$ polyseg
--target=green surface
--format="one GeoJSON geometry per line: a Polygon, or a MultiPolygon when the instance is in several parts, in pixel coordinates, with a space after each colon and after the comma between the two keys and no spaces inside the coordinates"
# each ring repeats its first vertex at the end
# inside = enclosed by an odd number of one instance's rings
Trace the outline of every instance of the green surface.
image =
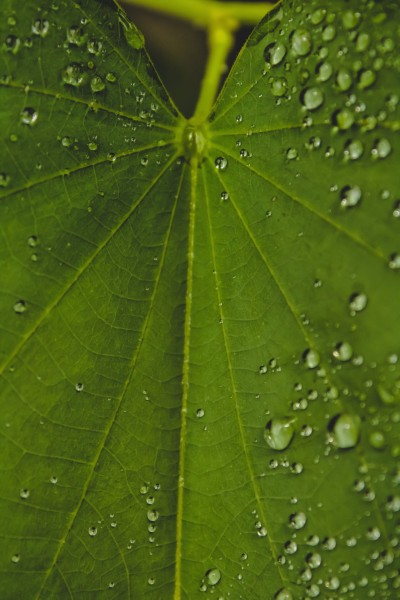
{"type": "Polygon", "coordinates": [[[181,143],[183,122],[156,76],[143,47],[142,37],[110,1],[19,2],[4,0],[0,30],[0,118],[0,292],[1,504],[0,583],[2,599],[236,599],[373,598],[391,600],[399,596],[400,426],[400,169],[400,11],[398,3],[333,0],[327,10],[314,0],[304,3],[288,0],[256,28],[230,74],[207,126],[181,143]],[[202,162],[197,167],[196,144],[208,139],[202,162]]]}

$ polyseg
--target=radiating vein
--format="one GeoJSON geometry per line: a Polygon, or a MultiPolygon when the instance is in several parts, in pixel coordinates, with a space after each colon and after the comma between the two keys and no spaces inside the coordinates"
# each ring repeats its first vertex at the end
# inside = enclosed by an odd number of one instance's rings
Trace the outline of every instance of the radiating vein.
{"type": "MultiPolygon", "coordinates": [[[[86,480],[83,487],[81,496],[76,505],[75,509],[72,513],[64,536],[59,545],[40,589],[35,597],[38,600],[57,562],[65,542],[73,527],[75,521],[86,495],[93,478],[94,473],[102,453],[112,432],[114,425],[122,407],[124,398],[132,378],[138,358],[142,349],[150,320],[154,307],[154,303],[158,290],[163,270],[172,227],[176,213],[176,209],[183,178],[183,173],[178,185],[178,190],[172,210],[170,220],[166,231],[161,258],[159,262],[159,266],[154,285],[153,291],[149,300],[149,305],[138,338],[137,346],[132,356],[131,366],[117,402],[108,424],[93,460],[86,480]]],[[[131,598],[129,589],[130,583],[128,576],[128,584],[129,598],[131,598]]],[[[166,171],[164,169],[156,180],[166,171]]]]}

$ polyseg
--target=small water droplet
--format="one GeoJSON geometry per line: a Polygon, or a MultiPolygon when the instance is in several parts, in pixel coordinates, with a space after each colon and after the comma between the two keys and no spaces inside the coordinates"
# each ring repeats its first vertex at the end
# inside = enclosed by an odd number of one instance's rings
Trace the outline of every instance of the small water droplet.
{"type": "Polygon", "coordinates": [[[358,74],[358,87],[361,89],[366,89],[372,86],[375,82],[376,78],[376,74],[373,70],[369,69],[362,69],[358,74]]]}
{"type": "Polygon", "coordinates": [[[274,597],[274,600],[293,600],[293,596],[291,592],[286,588],[282,588],[277,592],[276,593],[274,597]]]}
{"type": "Polygon", "coordinates": [[[25,301],[23,300],[18,300],[14,305],[14,307],[13,308],[15,313],[19,315],[24,313],[27,309],[27,305],[25,301]]]}
{"type": "Polygon", "coordinates": [[[228,162],[226,158],[222,157],[217,157],[215,160],[215,168],[222,171],[226,169],[228,165],[228,162]]]}
{"type": "Polygon", "coordinates": [[[347,208],[351,208],[359,204],[361,200],[362,196],[362,192],[360,187],[356,185],[352,186],[346,185],[348,186],[343,187],[340,193],[340,203],[342,207],[347,208]]]}
{"type": "Polygon", "coordinates": [[[343,449],[352,448],[356,446],[359,440],[361,420],[359,416],[355,414],[343,413],[335,416],[330,422],[329,427],[333,433],[336,446],[343,449]]]}
{"type": "Polygon", "coordinates": [[[210,569],[206,572],[205,577],[207,584],[213,586],[218,584],[221,578],[221,573],[219,569],[217,568],[213,568],[211,569],[210,569]]]}
{"type": "Polygon", "coordinates": [[[342,362],[346,362],[350,360],[352,358],[353,354],[353,350],[351,346],[348,342],[344,341],[345,342],[339,342],[335,347],[332,353],[334,358],[342,362]]]}
{"type": "Polygon", "coordinates": [[[97,76],[94,76],[90,81],[90,86],[92,93],[98,93],[104,90],[106,86],[104,82],[101,77],[97,76]]]}
{"type": "Polygon", "coordinates": [[[333,115],[333,121],[336,126],[341,130],[347,130],[351,128],[354,123],[355,119],[354,114],[350,109],[345,108],[335,112],[333,115]]]}
{"type": "Polygon", "coordinates": [[[400,269],[400,254],[396,253],[392,253],[389,258],[389,268],[395,270],[396,270],[400,269]]]}
{"type": "Polygon", "coordinates": [[[31,126],[32,126],[37,123],[38,117],[38,113],[34,108],[30,107],[25,107],[21,112],[21,122],[26,125],[31,126]]]}
{"type": "Polygon", "coordinates": [[[319,365],[320,357],[318,352],[312,349],[307,349],[303,354],[303,360],[306,366],[310,369],[314,369],[318,367],[319,365]]]}
{"type": "Polygon", "coordinates": [[[147,511],[147,518],[150,522],[154,522],[158,520],[159,516],[159,512],[157,510],[153,509],[147,511]]]}
{"type": "Polygon", "coordinates": [[[50,24],[48,23],[50,22],[45,19],[36,19],[33,24],[32,27],[32,32],[36,35],[43,37],[44,37],[48,34],[50,24]]]}
{"type": "Polygon", "coordinates": [[[30,495],[30,490],[24,488],[20,490],[20,498],[23,499],[28,499],[30,495]]]}
{"type": "Polygon", "coordinates": [[[364,151],[364,147],[363,143],[359,140],[347,140],[344,149],[344,156],[346,159],[355,160],[359,159],[363,155],[364,151]]]}
{"type": "Polygon", "coordinates": [[[392,149],[390,142],[386,138],[382,138],[375,141],[371,152],[372,158],[378,158],[383,159],[387,157],[391,153],[392,149]]]}
{"type": "Polygon", "coordinates": [[[81,46],[86,42],[87,37],[86,33],[81,25],[72,25],[71,27],[67,28],[66,33],[67,44],[68,43],[72,45],[81,46]]]}
{"type": "Polygon", "coordinates": [[[90,39],[87,43],[87,46],[88,52],[92,54],[97,56],[100,54],[102,47],[102,42],[98,40],[94,39],[90,39]]]}
{"type": "Polygon", "coordinates": [[[0,173],[0,188],[4,188],[8,186],[10,182],[10,176],[4,173],[0,173]]]}
{"type": "Polygon", "coordinates": [[[292,514],[291,514],[289,518],[289,523],[292,528],[297,529],[302,529],[306,524],[307,520],[306,516],[304,512],[297,512],[292,514]]]}
{"type": "Polygon", "coordinates": [[[78,382],[77,384],[76,382],[75,388],[76,392],[79,392],[83,391],[84,387],[84,384],[80,382],[78,382]]]}
{"type": "Polygon", "coordinates": [[[323,104],[324,100],[324,95],[322,91],[317,87],[312,87],[304,90],[301,95],[301,101],[304,107],[308,110],[315,110],[323,104]]]}
{"type": "Polygon", "coordinates": [[[287,52],[287,48],[283,43],[279,42],[273,42],[267,46],[264,50],[264,57],[266,62],[272,66],[279,65],[283,60],[287,52]]]}
{"type": "Polygon", "coordinates": [[[264,431],[264,439],[271,448],[275,450],[285,450],[290,444],[294,435],[294,426],[293,428],[294,419],[289,417],[277,417],[268,421],[264,431]]]}
{"type": "Polygon", "coordinates": [[[308,554],[307,553],[306,560],[307,563],[311,569],[315,569],[321,566],[322,562],[322,559],[320,554],[315,552],[312,552],[308,554]]]}
{"type": "Polygon", "coordinates": [[[11,561],[16,564],[19,563],[20,559],[20,555],[19,554],[15,554],[11,557],[11,561]]]}
{"type": "Polygon", "coordinates": [[[87,76],[81,64],[76,63],[72,63],[65,67],[62,72],[62,79],[64,83],[73,87],[78,87],[82,86],[86,82],[87,76]]]}
{"type": "Polygon", "coordinates": [[[88,532],[90,537],[93,537],[97,535],[97,528],[93,526],[92,526],[88,528],[88,532]]]}
{"type": "Polygon", "coordinates": [[[349,307],[351,312],[354,313],[363,311],[366,307],[368,303],[368,298],[366,294],[364,293],[355,293],[350,296],[349,301],[349,307]]]}

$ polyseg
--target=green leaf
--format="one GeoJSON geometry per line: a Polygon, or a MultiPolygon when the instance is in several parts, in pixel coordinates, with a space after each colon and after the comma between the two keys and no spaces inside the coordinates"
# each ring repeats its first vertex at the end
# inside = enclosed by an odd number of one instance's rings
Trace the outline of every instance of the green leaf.
{"type": "Polygon", "coordinates": [[[0,288],[1,507],[3,519],[0,558],[1,598],[109,598],[188,599],[205,597],[286,600],[309,597],[394,599],[400,584],[398,543],[400,382],[398,301],[400,297],[400,180],[398,171],[400,115],[399,3],[334,0],[326,7],[313,0],[303,4],[287,0],[255,29],[229,76],[207,126],[188,129],[159,82],[143,46],[143,37],[111,1],[17,3],[5,0],[1,26],[0,118],[3,126],[0,159],[0,288]]]}

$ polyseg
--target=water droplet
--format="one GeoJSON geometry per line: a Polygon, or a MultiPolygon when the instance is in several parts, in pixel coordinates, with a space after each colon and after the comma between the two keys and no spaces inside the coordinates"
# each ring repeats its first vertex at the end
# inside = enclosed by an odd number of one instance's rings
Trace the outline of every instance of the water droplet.
{"type": "Polygon", "coordinates": [[[395,218],[400,218],[400,200],[396,200],[393,205],[393,211],[392,213],[395,218]]]}
{"type": "Polygon", "coordinates": [[[345,145],[344,150],[344,156],[346,159],[355,160],[359,159],[363,155],[364,147],[363,143],[359,140],[348,140],[345,145]]]}
{"type": "Polygon", "coordinates": [[[339,342],[335,347],[332,353],[334,358],[342,362],[346,362],[350,360],[352,358],[353,354],[353,350],[351,346],[348,342],[344,341],[346,342],[339,342]]]}
{"type": "Polygon", "coordinates": [[[8,35],[5,40],[5,47],[7,51],[12,53],[15,54],[17,53],[21,45],[21,41],[20,40],[17,36],[13,35],[8,35]]]}
{"type": "Polygon", "coordinates": [[[282,62],[287,52],[287,48],[283,43],[279,42],[275,42],[268,45],[264,50],[264,57],[266,62],[272,66],[276,66],[282,62]]]}
{"type": "Polygon", "coordinates": [[[53,484],[57,484],[58,480],[57,476],[54,475],[50,477],[50,482],[53,484]]]}
{"type": "Polygon", "coordinates": [[[294,419],[289,417],[281,417],[279,418],[274,418],[268,421],[264,431],[264,439],[271,448],[275,450],[285,450],[290,444],[294,435],[294,429],[293,425],[294,419]]]}
{"type": "Polygon", "coordinates": [[[323,82],[327,81],[331,77],[333,72],[333,68],[331,64],[325,61],[323,61],[318,64],[316,68],[316,72],[317,78],[318,81],[323,82]]]}
{"type": "Polygon", "coordinates": [[[376,78],[376,74],[373,70],[367,69],[362,69],[358,74],[358,87],[361,89],[366,89],[372,86],[375,82],[376,78]]]}
{"type": "Polygon", "coordinates": [[[19,563],[20,559],[20,555],[19,554],[15,554],[11,557],[11,561],[16,564],[19,563]]]}
{"type": "Polygon", "coordinates": [[[218,170],[222,171],[226,169],[228,165],[228,162],[226,158],[224,157],[217,157],[215,160],[215,166],[218,170]]]}
{"type": "Polygon", "coordinates": [[[144,46],[144,36],[136,27],[122,10],[118,10],[118,20],[122,26],[126,41],[130,46],[136,50],[141,50],[144,46]]]}
{"type": "Polygon", "coordinates": [[[32,126],[37,122],[38,118],[38,113],[34,108],[30,107],[25,107],[21,112],[21,122],[26,125],[32,126]]]}
{"type": "Polygon", "coordinates": [[[149,577],[148,580],[147,579],[149,585],[154,585],[155,583],[155,578],[153,577],[149,577]]]}
{"type": "Polygon", "coordinates": [[[389,258],[389,268],[396,270],[400,269],[400,254],[396,253],[392,253],[389,258]]]}
{"type": "Polygon", "coordinates": [[[13,308],[14,308],[15,313],[19,315],[20,314],[24,313],[27,309],[27,305],[25,301],[24,300],[20,300],[15,303],[13,308]]]}
{"type": "Polygon", "coordinates": [[[324,100],[324,94],[319,88],[315,87],[311,87],[304,90],[301,95],[301,101],[304,107],[308,110],[315,110],[323,104],[324,100]]]}
{"type": "Polygon", "coordinates": [[[73,140],[68,136],[64,136],[63,138],[62,136],[61,142],[62,146],[67,148],[71,146],[73,142],[73,140]]]}
{"type": "Polygon", "coordinates": [[[284,545],[284,549],[286,554],[292,555],[296,553],[298,548],[297,543],[293,540],[288,540],[284,545]]]}
{"type": "Polygon", "coordinates": [[[334,25],[333,24],[329,24],[323,29],[322,36],[323,41],[328,42],[330,42],[334,40],[336,36],[336,29],[334,25]]]}
{"type": "Polygon", "coordinates": [[[322,559],[320,554],[315,552],[312,552],[308,554],[307,553],[306,560],[307,563],[311,569],[315,569],[321,566],[322,562],[322,559]]]}
{"type": "Polygon", "coordinates": [[[355,293],[350,296],[349,301],[349,307],[351,312],[354,313],[363,311],[366,307],[368,303],[368,299],[366,294],[364,293],[355,293]]]}
{"type": "Polygon", "coordinates": [[[336,83],[340,90],[341,91],[348,91],[351,86],[353,82],[353,80],[350,72],[346,69],[342,68],[337,72],[336,77],[336,83]]]}
{"type": "Polygon", "coordinates": [[[73,25],[67,29],[66,34],[67,42],[72,45],[81,46],[86,42],[87,36],[86,32],[85,32],[83,27],[79,25],[73,25]]]}
{"type": "Polygon", "coordinates": [[[342,207],[346,208],[350,208],[358,205],[361,200],[362,196],[362,192],[359,186],[345,186],[340,193],[340,203],[342,207]]]}
{"type": "Polygon", "coordinates": [[[97,143],[92,141],[93,142],[89,142],[87,146],[90,151],[96,151],[98,149],[98,145],[97,143]]]}
{"type": "Polygon", "coordinates": [[[356,446],[359,440],[361,420],[359,416],[355,414],[343,413],[335,416],[330,422],[329,427],[333,433],[336,446],[343,449],[352,448],[356,446]]]}
{"type": "Polygon", "coordinates": [[[297,512],[292,514],[291,514],[289,518],[289,523],[292,528],[297,529],[302,529],[306,524],[307,520],[306,516],[304,512],[297,512]]]}
{"type": "Polygon", "coordinates": [[[196,412],[196,416],[197,418],[201,418],[203,417],[205,413],[204,409],[200,408],[199,409],[198,408],[196,412]]]}
{"type": "Polygon", "coordinates": [[[102,47],[102,42],[98,40],[94,39],[90,39],[87,43],[87,48],[90,54],[96,55],[96,56],[100,54],[102,47]]]}
{"type": "Polygon", "coordinates": [[[275,78],[271,80],[271,90],[272,94],[276,97],[281,97],[285,95],[287,91],[288,87],[287,80],[283,77],[278,77],[280,78],[275,78]]]}
{"type": "Polygon", "coordinates": [[[372,447],[378,450],[382,450],[386,446],[386,442],[384,434],[380,431],[376,430],[376,431],[371,432],[369,436],[369,442],[372,447]]]}
{"type": "Polygon", "coordinates": [[[49,23],[50,22],[45,19],[36,19],[33,24],[32,27],[32,32],[36,35],[40,35],[38,36],[44,37],[46,36],[49,30],[49,23]]]}
{"type": "Polygon", "coordinates": [[[20,498],[23,499],[28,499],[30,495],[30,490],[24,488],[20,490],[20,498]]]}
{"type": "Polygon", "coordinates": [[[353,112],[349,109],[345,108],[335,112],[333,116],[333,121],[336,126],[341,130],[347,130],[351,128],[354,123],[355,119],[353,112]]]}
{"type": "Polygon", "coordinates": [[[303,354],[303,360],[305,364],[309,369],[313,369],[318,367],[319,365],[320,357],[318,352],[312,349],[307,349],[303,354]]]}
{"type": "Polygon", "coordinates": [[[80,64],[76,63],[72,63],[65,67],[62,73],[62,79],[65,84],[75,87],[80,87],[85,83],[87,76],[83,68],[80,64]]]}
{"type": "Polygon", "coordinates": [[[88,530],[89,536],[93,537],[97,535],[97,528],[93,526],[89,527],[88,530]]]}
{"type": "Polygon", "coordinates": [[[289,160],[295,160],[298,156],[298,152],[296,148],[294,148],[290,147],[292,148],[288,148],[286,152],[286,158],[289,160]]]}
{"type": "Polygon", "coordinates": [[[381,159],[385,158],[391,153],[392,149],[390,142],[386,138],[382,138],[380,139],[375,141],[372,149],[371,154],[373,158],[381,158],[381,159]]]}
{"type": "Polygon", "coordinates": [[[229,198],[229,193],[225,191],[223,191],[222,193],[221,191],[220,197],[221,201],[225,201],[224,202],[228,200],[229,198]]]}
{"type": "Polygon", "coordinates": [[[291,592],[286,588],[282,588],[275,594],[274,599],[275,600],[293,600],[293,596],[291,592]]]}
{"type": "Polygon", "coordinates": [[[307,56],[311,52],[312,46],[312,39],[311,35],[309,31],[305,29],[299,29],[292,32],[291,37],[291,44],[292,50],[295,56],[307,56]]]}
{"type": "Polygon", "coordinates": [[[98,93],[104,90],[106,86],[104,82],[101,77],[97,76],[94,76],[90,81],[90,86],[92,93],[98,93]]]}
{"type": "Polygon", "coordinates": [[[10,182],[10,176],[4,173],[0,173],[0,188],[4,188],[8,186],[10,182]]]}
{"type": "Polygon", "coordinates": [[[342,15],[342,21],[343,25],[347,30],[351,30],[355,29],[359,25],[361,18],[361,14],[362,13],[351,10],[346,10],[342,15]]]}
{"type": "Polygon", "coordinates": [[[80,382],[78,382],[77,384],[76,382],[75,389],[78,393],[79,392],[83,391],[84,387],[84,384],[80,382]]]}
{"type": "Polygon", "coordinates": [[[217,568],[213,568],[211,569],[210,569],[206,572],[205,577],[207,584],[213,586],[218,584],[221,578],[221,573],[219,569],[217,568]]]}
{"type": "Polygon", "coordinates": [[[157,510],[153,509],[148,511],[147,512],[147,518],[150,522],[154,522],[158,520],[159,516],[159,512],[157,510]]]}

